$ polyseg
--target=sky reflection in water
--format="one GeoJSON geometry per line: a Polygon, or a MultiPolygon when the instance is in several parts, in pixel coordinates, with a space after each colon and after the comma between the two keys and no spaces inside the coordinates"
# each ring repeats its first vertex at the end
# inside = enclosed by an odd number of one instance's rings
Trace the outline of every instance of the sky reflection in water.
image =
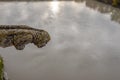
{"type": "Polygon", "coordinates": [[[120,71],[120,36],[120,29],[119,24],[113,21],[111,21],[111,15],[110,13],[102,14],[101,13],[86,6],[85,2],[81,3],[77,3],[72,1],[73,2],[26,2],[16,3],[18,2],[10,3],[4,3],[0,2],[0,11],[1,9],[0,15],[1,19],[0,20],[0,24],[24,24],[29,25],[36,28],[43,29],[44,29],[50,33],[51,37],[52,40],[43,48],[39,49],[32,44],[27,45],[25,49],[22,51],[17,51],[14,47],[4,48],[6,49],[0,48],[0,54],[4,57],[6,70],[10,79],[11,80],[116,80],[120,79],[120,75],[119,77],[120,71]]]}

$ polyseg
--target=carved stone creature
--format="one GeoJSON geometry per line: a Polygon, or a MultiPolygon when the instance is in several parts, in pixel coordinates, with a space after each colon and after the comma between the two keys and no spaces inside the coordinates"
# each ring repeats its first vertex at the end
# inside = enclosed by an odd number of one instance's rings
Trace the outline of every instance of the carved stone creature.
{"type": "Polygon", "coordinates": [[[48,43],[50,39],[50,35],[48,34],[49,33],[43,30],[37,29],[24,25],[0,25],[0,47],[6,48],[5,47],[13,46],[18,50],[22,50],[24,49],[26,44],[30,43],[34,43],[38,48],[40,48],[46,45],[47,43],[47,41],[48,43]]]}

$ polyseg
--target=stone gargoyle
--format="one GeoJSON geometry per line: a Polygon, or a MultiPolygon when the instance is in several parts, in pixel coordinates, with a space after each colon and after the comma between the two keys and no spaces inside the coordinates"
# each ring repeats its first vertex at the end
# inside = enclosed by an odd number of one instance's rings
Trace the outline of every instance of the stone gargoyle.
{"type": "Polygon", "coordinates": [[[50,34],[49,36],[48,32],[44,31],[45,30],[37,29],[33,28],[26,25],[0,25],[0,47],[4,47],[2,48],[13,46],[18,50],[22,50],[24,49],[26,44],[30,43],[34,43],[38,48],[40,48],[46,45],[50,40],[50,34]]]}

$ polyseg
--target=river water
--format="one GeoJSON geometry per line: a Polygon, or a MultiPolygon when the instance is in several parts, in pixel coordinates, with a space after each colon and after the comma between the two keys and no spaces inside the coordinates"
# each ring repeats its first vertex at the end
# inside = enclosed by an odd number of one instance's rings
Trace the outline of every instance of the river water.
{"type": "Polygon", "coordinates": [[[120,19],[120,13],[119,15],[120,10],[117,9],[100,3],[88,1],[84,2],[83,0],[79,1],[58,1],[53,2],[49,1],[41,2],[0,2],[0,24],[23,24],[31,26],[35,28],[43,29],[47,31],[48,31],[51,36],[51,40],[46,46],[42,48],[38,48],[32,44],[27,45],[24,50],[21,51],[17,50],[13,47],[4,48],[0,48],[0,53],[4,59],[5,63],[5,69],[8,74],[9,79],[12,80],[120,80],[120,23],[119,25],[120,19]]]}

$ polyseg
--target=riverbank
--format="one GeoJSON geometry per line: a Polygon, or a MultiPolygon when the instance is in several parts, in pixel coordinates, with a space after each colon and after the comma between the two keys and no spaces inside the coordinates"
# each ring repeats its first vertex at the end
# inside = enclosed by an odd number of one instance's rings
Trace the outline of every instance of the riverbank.
{"type": "Polygon", "coordinates": [[[120,8],[120,0],[96,0],[103,3],[108,4],[115,7],[120,8]]]}

